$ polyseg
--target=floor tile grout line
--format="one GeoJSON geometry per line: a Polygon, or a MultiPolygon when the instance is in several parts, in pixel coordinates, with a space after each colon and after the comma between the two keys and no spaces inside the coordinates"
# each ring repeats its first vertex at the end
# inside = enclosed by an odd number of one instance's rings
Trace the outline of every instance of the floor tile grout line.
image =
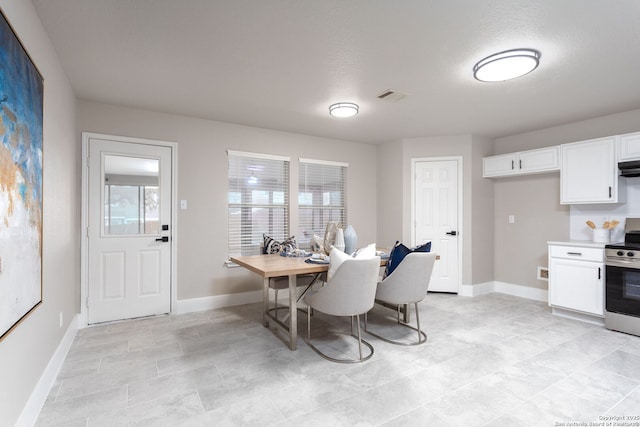
{"type": "MultiPolygon", "coordinates": [[[[618,406],[627,398],[631,395],[635,393],[636,391],[640,392],[640,381],[639,384],[633,389],[627,393],[624,397],[620,399],[604,413],[606,414],[610,413],[613,410],[618,406]]],[[[635,415],[637,414],[632,414],[635,415]]]]}

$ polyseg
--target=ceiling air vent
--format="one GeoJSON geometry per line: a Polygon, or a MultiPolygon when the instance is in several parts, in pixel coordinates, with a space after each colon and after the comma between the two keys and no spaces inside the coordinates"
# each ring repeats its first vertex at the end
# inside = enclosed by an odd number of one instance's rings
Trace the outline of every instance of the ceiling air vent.
{"type": "Polygon", "coordinates": [[[380,99],[392,102],[396,102],[401,100],[408,96],[409,95],[404,93],[398,92],[390,89],[384,91],[376,97],[380,99]]]}

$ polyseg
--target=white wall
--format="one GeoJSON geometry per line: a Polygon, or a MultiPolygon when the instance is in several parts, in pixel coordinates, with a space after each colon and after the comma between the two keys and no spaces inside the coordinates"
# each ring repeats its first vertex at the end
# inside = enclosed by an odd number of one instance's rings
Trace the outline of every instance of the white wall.
{"type": "Polygon", "coordinates": [[[178,142],[178,199],[188,200],[188,210],[178,210],[178,275],[177,282],[178,300],[224,295],[261,289],[257,276],[239,268],[231,269],[224,266],[227,256],[227,149],[291,156],[291,175],[297,177],[297,161],[299,157],[349,162],[348,174],[347,205],[348,222],[357,230],[359,247],[376,241],[377,203],[376,147],[370,145],[230,124],[91,102],[78,101],[78,131],[94,132],[178,142]]]}
{"type": "Polygon", "coordinates": [[[629,217],[640,218],[640,177],[623,178],[622,181],[626,188],[626,203],[612,204],[572,205],[570,209],[570,238],[573,240],[580,240],[591,241],[593,238],[593,233],[590,228],[586,225],[586,220],[591,220],[599,226],[606,221],[617,220],[621,223],[611,231],[611,242],[619,242],[624,241],[624,231],[625,219],[629,217]]]}
{"type": "Polygon", "coordinates": [[[34,388],[79,308],[79,147],[75,132],[75,99],[70,86],[51,44],[30,1],[20,0],[0,0],[0,6],[44,78],[43,192],[43,303],[0,343],[0,426],[13,426],[17,421],[34,388]],[[64,326],[59,328],[59,313],[64,316],[64,326]]]}

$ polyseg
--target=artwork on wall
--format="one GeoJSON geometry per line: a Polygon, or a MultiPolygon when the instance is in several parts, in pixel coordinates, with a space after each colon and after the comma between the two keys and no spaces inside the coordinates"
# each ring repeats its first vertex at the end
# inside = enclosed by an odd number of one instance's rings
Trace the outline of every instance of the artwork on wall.
{"type": "Polygon", "coordinates": [[[3,14],[0,10],[0,227],[0,340],[5,337],[42,302],[42,246],[43,200],[42,196],[43,110],[43,79],[3,14]]]}

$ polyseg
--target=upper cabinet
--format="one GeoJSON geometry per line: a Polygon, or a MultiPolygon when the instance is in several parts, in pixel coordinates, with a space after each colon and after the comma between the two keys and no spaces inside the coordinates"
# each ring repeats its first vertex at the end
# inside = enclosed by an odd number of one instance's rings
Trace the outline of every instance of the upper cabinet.
{"type": "Polygon", "coordinates": [[[603,138],[561,145],[561,204],[618,203],[624,201],[624,186],[620,185],[616,157],[616,137],[603,138]]]}
{"type": "Polygon", "coordinates": [[[488,157],[483,158],[483,177],[497,177],[557,171],[560,167],[559,156],[559,146],[545,148],[525,151],[488,157]]]}
{"type": "Polygon", "coordinates": [[[618,161],[625,161],[640,160],[640,132],[636,133],[626,134],[620,136],[618,148],[618,161]]]}

